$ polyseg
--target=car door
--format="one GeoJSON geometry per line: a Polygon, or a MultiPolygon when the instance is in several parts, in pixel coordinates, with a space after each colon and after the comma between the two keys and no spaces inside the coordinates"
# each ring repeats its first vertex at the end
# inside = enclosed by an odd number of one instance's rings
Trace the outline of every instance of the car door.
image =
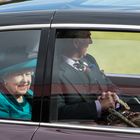
{"type": "MultiPolygon", "coordinates": [[[[49,101],[49,94],[50,92],[49,86],[46,82],[45,86],[46,84],[47,86],[45,95],[46,94],[48,95],[44,96],[43,108],[43,112],[42,121],[43,121],[40,125],[40,127],[34,136],[34,139],[36,140],[40,138],[41,139],[46,139],[46,135],[48,139],[73,139],[71,138],[78,139],[95,139],[99,140],[104,138],[105,139],[125,139],[123,140],[130,138],[139,139],[139,129],[125,128],[110,126],[106,126],[98,125],[97,127],[93,120],[85,120],[87,121],[79,120],[57,120],[57,110],[55,113],[55,109],[56,105],[55,104],[57,100],[55,100],[49,101]],[[50,112],[50,114],[48,117],[48,113],[50,112]]],[[[57,85],[52,86],[52,91],[58,92],[57,85]]],[[[96,41],[96,35],[95,37],[96,32],[94,31],[94,38],[96,41]]],[[[97,34],[103,34],[103,32],[97,32],[97,34]]],[[[51,34],[53,34],[55,30],[52,30],[51,34]]],[[[118,34],[118,32],[113,32],[113,34],[118,34]]],[[[49,45],[53,45],[52,40],[51,38],[51,44],[49,45]]],[[[58,62],[56,63],[55,63],[54,67],[56,66],[58,62]]],[[[109,34],[111,33],[112,35],[112,32],[109,32],[109,34]]],[[[55,41],[58,43],[58,40],[55,41]]],[[[59,46],[55,44],[57,47],[59,46]]],[[[47,80],[51,80],[49,79],[47,78],[47,80]]],[[[61,29],[57,30],[60,31],[60,30],[61,29]]],[[[50,36],[53,37],[53,36],[54,35],[50,36]]],[[[95,46],[94,50],[96,48],[95,46]]],[[[58,69],[53,69],[56,70],[58,69]]]]}
{"type": "MultiPolygon", "coordinates": [[[[4,76],[8,72],[9,74],[12,73],[12,67],[16,70],[21,69],[32,65],[33,71],[34,71],[31,76],[32,80],[30,87],[30,91],[34,92],[34,96],[32,93],[31,96],[33,97],[29,98],[29,99],[32,112],[28,112],[27,115],[23,115],[19,116],[17,115],[24,113],[22,111],[18,112],[18,108],[22,110],[18,104],[16,102],[14,94],[10,93],[10,89],[8,92],[6,90],[2,90],[2,88],[1,89],[1,96],[4,100],[1,100],[1,105],[5,105],[4,104],[9,106],[9,109],[5,110],[6,111],[2,110],[2,106],[1,106],[0,117],[0,138],[3,139],[13,139],[28,140],[32,139],[33,134],[36,132],[39,126],[40,117],[41,95],[41,91],[42,87],[36,85],[41,85],[42,79],[39,73],[37,74],[38,71],[37,65],[41,66],[43,63],[40,64],[38,59],[40,58],[39,52],[40,48],[39,49],[42,40],[44,40],[43,34],[47,30],[43,31],[40,27],[37,26],[38,29],[32,29],[34,28],[26,29],[28,25],[21,27],[17,25],[13,25],[15,26],[4,26],[0,27],[0,44],[1,48],[0,52],[1,60],[1,77],[1,88],[4,84],[4,80],[2,80],[4,76]],[[31,62],[29,63],[21,63],[23,59],[26,55],[28,60],[25,62],[31,62]],[[9,112],[5,117],[4,113],[5,111],[9,112]],[[3,98],[4,96],[7,98],[3,98]],[[10,101],[11,105],[9,103],[10,101]],[[32,98],[33,100],[30,99],[32,98]]],[[[20,73],[18,72],[18,76],[20,76],[20,73]]],[[[25,88],[25,87],[21,89],[22,90],[26,89],[25,88]]],[[[28,109],[26,107],[25,113],[28,109]]],[[[45,40],[47,40],[46,36],[45,35],[45,40]]],[[[41,72],[43,69],[38,70],[40,71],[41,72]]],[[[41,51],[41,56],[43,55],[41,51]]],[[[28,75],[29,77],[29,72],[26,76],[28,75]]]]}
{"type": "MultiPolygon", "coordinates": [[[[79,77],[80,80],[75,79],[79,74],[73,76],[72,73],[75,73],[68,71],[73,68],[67,66],[63,67],[64,71],[60,73],[61,63],[64,61],[58,57],[64,50],[71,51],[69,42],[73,40],[65,34],[67,32],[76,31],[81,33],[85,31],[90,32],[92,42],[89,47],[87,53],[95,57],[94,62],[96,66],[95,70],[100,69],[100,73],[105,80],[108,80],[109,77],[109,82],[113,83],[112,87],[116,89],[119,97],[123,96],[123,100],[127,102],[130,99],[139,96],[139,61],[137,61],[139,56],[137,52],[139,49],[139,21],[136,20],[136,27],[131,23],[132,16],[130,13],[126,17],[124,13],[115,13],[114,15],[110,12],[105,13],[91,12],[80,12],[76,11],[66,12],[61,11],[57,12],[52,23],[51,28],[50,36],[48,45],[49,47],[46,66],[46,74],[44,84],[46,87],[44,90],[44,94],[42,108],[42,115],[40,126],[38,130],[35,134],[33,138],[34,140],[41,139],[71,139],[98,139],[96,140],[107,139],[111,140],[118,139],[122,140],[129,139],[139,139],[140,129],[138,128],[133,128],[127,124],[126,126],[122,120],[122,124],[117,124],[115,120],[111,122],[107,123],[102,122],[98,123],[91,118],[85,120],[86,113],[89,113],[85,108],[80,106],[76,108],[75,112],[73,111],[75,108],[71,109],[67,108],[63,113],[59,114],[59,105],[61,108],[63,104],[69,103],[69,106],[76,104],[74,101],[80,102],[86,98],[85,96],[87,89],[89,94],[88,99],[93,92],[97,91],[97,95],[100,95],[104,90],[104,82],[98,82],[98,76],[94,79],[96,82],[96,86],[92,85],[92,87],[87,84],[81,82],[84,78],[79,77]],[[65,76],[65,82],[61,83],[63,79],[58,82],[59,74],[65,76]],[[68,99],[64,101],[56,96],[60,93],[59,97],[63,94],[64,98],[68,99]],[[71,75],[70,77],[66,76],[70,73],[71,75]],[[79,93],[81,98],[83,98],[79,100],[79,93]],[[72,115],[73,112],[77,115],[72,115]],[[79,118],[81,114],[83,117],[79,118]],[[128,58],[132,58],[128,61],[128,58]],[[78,113],[81,111],[83,113],[78,113]],[[124,85],[124,88],[121,87],[124,85]],[[83,92],[83,95],[80,93],[83,92]],[[62,35],[60,38],[60,34],[62,35]],[[70,101],[72,98],[72,102],[70,101]]],[[[133,109],[137,108],[139,113],[139,101],[135,102],[131,101],[129,105],[133,105],[133,109]]],[[[85,37],[84,39],[85,43],[87,41],[85,37]]],[[[83,37],[77,39],[83,39],[83,37]]]]}

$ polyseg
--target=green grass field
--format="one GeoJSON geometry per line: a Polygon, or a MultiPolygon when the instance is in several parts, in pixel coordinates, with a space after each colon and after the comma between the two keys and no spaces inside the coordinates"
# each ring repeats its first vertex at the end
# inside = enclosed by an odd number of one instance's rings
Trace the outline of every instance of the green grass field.
{"type": "Polygon", "coordinates": [[[109,73],[134,74],[140,74],[140,34],[138,33],[134,33],[106,32],[92,32],[93,44],[89,46],[88,53],[89,53],[95,57],[101,69],[102,69],[106,72],[109,73]]]}

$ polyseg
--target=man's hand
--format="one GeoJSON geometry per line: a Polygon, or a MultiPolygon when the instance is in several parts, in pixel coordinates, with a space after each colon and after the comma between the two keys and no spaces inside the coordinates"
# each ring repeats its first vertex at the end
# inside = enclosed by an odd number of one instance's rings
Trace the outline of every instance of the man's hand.
{"type": "Polygon", "coordinates": [[[115,106],[118,99],[118,97],[116,93],[108,91],[109,92],[103,92],[101,96],[98,97],[98,99],[101,105],[102,109],[102,111],[105,111],[109,108],[114,108],[115,110],[115,106]]]}

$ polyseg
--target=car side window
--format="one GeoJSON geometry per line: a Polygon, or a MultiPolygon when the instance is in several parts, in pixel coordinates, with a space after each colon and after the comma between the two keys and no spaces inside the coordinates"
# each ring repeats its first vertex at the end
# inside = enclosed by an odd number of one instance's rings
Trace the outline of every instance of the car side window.
{"type": "Polygon", "coordinates": [[[0,34],[0,119],[29,120],[31,120],[32,116],[32,103],[34,91],[34,79],[36,66],[37,62],[38,48],[39,48],[40,36],[41,31],[39,30],[22,30],[20,31],[1,31],[0,34]]]}
{"type": "Polygon", "coordinates": [[[52,85],[51,108],[50,107],[51,116],[50,117],[52,121],[60,121],[72,123],[80,123],[100,125],[106,125],[132,127],[140,127],[140,100],[139,96],[140,90],[139,85],[140,71],[139,56],[138,51],[140,48],[138,44],[140,43],[140,33],[118,32],[107,32],[87,30],[58,30],[56,33],[55,52],[54,57],[53,70],[52,85]]]}

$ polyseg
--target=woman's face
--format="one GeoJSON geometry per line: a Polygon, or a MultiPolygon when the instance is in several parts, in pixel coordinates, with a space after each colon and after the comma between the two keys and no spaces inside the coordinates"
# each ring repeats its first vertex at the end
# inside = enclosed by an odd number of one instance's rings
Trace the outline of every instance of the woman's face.
{"type": "Polygon", "coordinates": [[[6,89],[8,90],[10,94],[12,94],[16,96],[16,95],[19,96],[17,95],[22,95],[26,94],[27,90],[30,88],[31,82],[33,71],[25,70],[24,71],[8,74],[7,74],[4,79],[6,89]]]}

